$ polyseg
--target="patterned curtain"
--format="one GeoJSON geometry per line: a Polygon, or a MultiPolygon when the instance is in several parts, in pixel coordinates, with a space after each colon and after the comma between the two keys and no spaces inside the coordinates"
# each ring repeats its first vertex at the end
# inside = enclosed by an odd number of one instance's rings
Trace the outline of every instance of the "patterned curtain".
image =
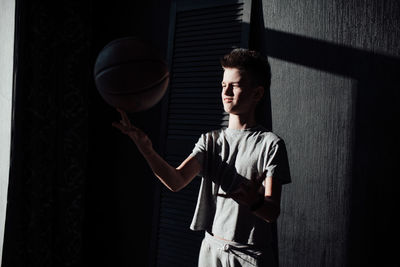
{"type": "Polygon", "coordinates": [[[83,262],[83,254],[84,190],[87,173],[88,127],[88,89],[91,85],[91,23],[90,16],[91,7],[89,1],[21,1],[17,2],[16,49],[16,68],[14,102],[13,140],[10,179],[3,258],[3,267],[36,266],[44,267],[51,266],[81,266],[83,262]]]}

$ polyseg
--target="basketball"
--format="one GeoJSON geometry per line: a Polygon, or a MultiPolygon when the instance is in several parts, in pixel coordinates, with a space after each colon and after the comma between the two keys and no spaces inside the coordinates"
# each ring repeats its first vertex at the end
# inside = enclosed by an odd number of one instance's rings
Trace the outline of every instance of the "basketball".
{"type": "Polygon", "coordinates": [[[137,112],[149,109],[159,102],[165,93],[169,82],[169,73],[167,64],[154,49],[151,44],[136,37],[127,37],[112,41],[105,46],[99,53],[96,60],[94,68],[94,78],[97,89],[104,100],[110,105],[130,113],[137,112]]]}

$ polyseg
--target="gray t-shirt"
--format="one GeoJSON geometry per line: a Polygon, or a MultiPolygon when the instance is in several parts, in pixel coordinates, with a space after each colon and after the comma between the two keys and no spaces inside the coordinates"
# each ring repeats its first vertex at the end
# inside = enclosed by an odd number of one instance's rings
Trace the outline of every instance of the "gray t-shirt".
{"type": "Polygon", "coordinates": [[[200,174],[202,180],[196,208],[190,228],[194,230],[205,230],[225,239],[234,241],[243,244],[248,244],[263,247],[268,246],[271,241],[271,225],[255,215],[245,207],[240,205],[232,199],[216,196],[235,190],[242,181],[251,179],[255,172],[259,176],[266,170],[268,175],[284,184],[291,182],[286,150],[283,140],[273,133],[260,126],[242,130],[238,130],[227,128],[202,134],[195,146],[191,155],[199,161],[202,167],[200,174]]]}

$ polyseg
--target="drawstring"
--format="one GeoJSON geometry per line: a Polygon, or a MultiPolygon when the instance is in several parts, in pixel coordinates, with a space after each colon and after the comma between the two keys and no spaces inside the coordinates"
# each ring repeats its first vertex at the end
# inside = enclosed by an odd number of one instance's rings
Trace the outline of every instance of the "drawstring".
{"type": "Polygon", "coordinates": [[[230,247],[232,247],[228,244],[225,244],[221,247],[217,249],[224,251],[225,252],[226,252],[230,251],[230,247]]]}

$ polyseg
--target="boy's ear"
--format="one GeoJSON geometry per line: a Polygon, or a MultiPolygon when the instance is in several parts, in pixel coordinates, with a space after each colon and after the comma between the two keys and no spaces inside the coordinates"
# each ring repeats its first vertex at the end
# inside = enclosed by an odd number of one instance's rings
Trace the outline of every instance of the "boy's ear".
{"type": "Polygon", "coordinates": [[[259,86],[255,88],[256,91],[254,95],[254,101],[255,99],[258,103],[261,100],[264,94],[264,88],[263,86],[259,86]]]}

